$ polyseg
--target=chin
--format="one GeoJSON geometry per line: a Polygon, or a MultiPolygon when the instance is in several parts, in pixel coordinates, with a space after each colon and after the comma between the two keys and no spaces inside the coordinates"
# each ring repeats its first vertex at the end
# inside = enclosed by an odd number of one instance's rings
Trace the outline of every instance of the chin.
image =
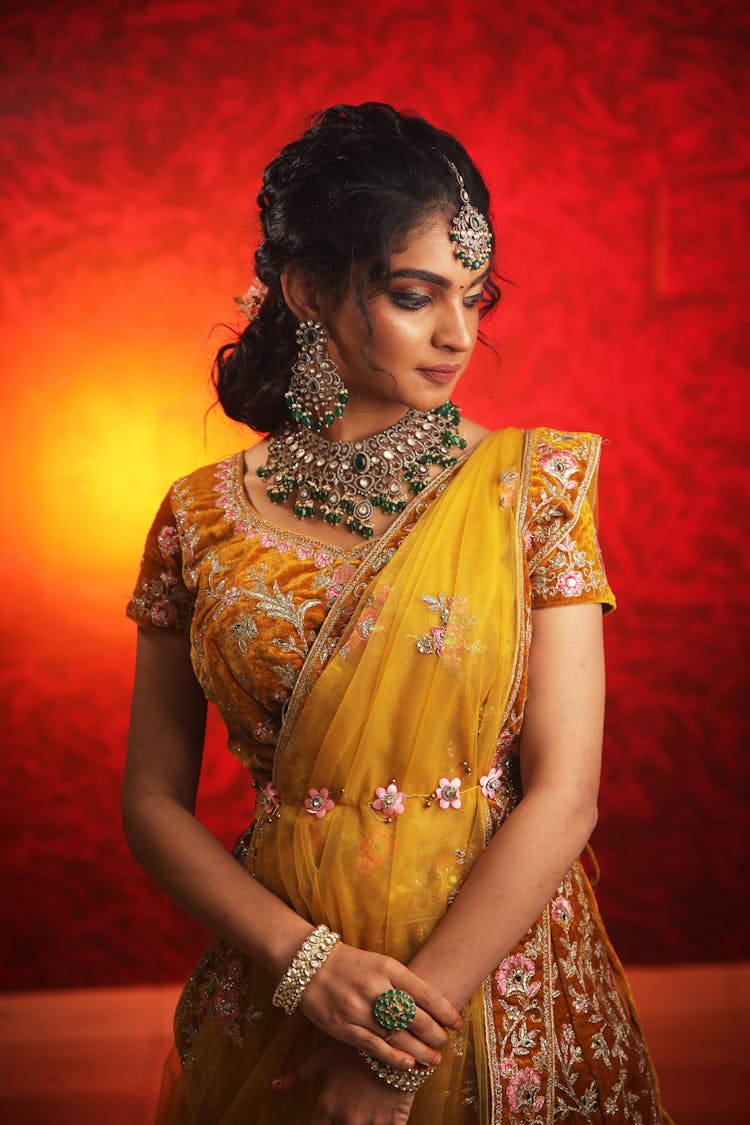
{"type": "Polygon", "coordinates": [[[448,400],[456,390],[457,380],[444,384],[434,383],[424,380],[427,385],[415,392],[409,405],[421,411],[428,411],[433,410],[448,400]]]}

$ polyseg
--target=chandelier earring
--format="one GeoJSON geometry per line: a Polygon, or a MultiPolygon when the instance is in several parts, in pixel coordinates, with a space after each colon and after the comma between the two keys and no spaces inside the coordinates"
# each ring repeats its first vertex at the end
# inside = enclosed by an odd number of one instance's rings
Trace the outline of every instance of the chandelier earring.
{"type": "Polygon", "coordinates": [[[292,375],[285,399],[293,420],[302,426],[318,432],[330,426],[338,418],[342,417],[349,394],[328,351],[328,335],[321,321],[309,319],[300,322],[296,332],[298,355],[292,367],[292,375]]]}

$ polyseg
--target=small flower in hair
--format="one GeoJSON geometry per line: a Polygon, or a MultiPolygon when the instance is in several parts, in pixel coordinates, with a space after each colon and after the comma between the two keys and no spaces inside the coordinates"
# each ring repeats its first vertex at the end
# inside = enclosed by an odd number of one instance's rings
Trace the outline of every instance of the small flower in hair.
{"type": "Polygon", "coordinates": [[[247,318],[250,323],[255,319],[268,292],[267,286],[255,278],[245,293],[240,297],[235,297],[234,299],[239,309],[247,318]]]}

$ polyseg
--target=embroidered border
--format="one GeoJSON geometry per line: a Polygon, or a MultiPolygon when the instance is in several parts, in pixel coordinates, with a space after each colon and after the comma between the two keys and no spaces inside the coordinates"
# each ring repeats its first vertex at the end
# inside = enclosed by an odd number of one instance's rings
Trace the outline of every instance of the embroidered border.
{"type": "Polygon", "coordinates": [[[392,542],[395,535],[401,530],[421,504],[435,497],[459,469],[492,434],[481,442],[466,452],[453,464],[437,475],[426,489],[414,497],[382,536],[370,545],[357,570],[341,590],[330,608],[302,666],[294,688],[284,708],[282,726],[277,742],[273,764],[272,782],[276,784],[282,758],[300,711],[319,673],[332,655],[338,641],[332,634],[353,595],[361,596],[370,580],[371,575],[381,569],[393,554],[392,542]]]}

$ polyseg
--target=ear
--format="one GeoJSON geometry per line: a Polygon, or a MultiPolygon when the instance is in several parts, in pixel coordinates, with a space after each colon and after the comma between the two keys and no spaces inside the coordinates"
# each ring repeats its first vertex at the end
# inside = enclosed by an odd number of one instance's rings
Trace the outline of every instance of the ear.
{"type": "Polygon", "coordinates": [[[298,321],[310,319],[315,320],[323,320],[322,304],[316,288],[304,270],[298,263],[292,262],[283,271],[280,279],[285,302],[298,321]]]}

